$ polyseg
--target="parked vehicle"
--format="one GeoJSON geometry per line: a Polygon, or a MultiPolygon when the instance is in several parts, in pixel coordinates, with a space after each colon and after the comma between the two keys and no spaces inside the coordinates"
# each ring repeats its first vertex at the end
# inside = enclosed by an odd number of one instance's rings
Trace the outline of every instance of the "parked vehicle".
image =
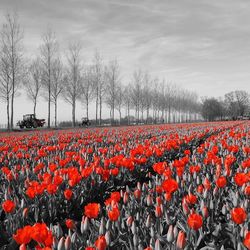
{"type": "Polygon", "coordinates": [[[21,120],[17,122],[17,126],[21,127],[20,128],[20,129],[27,128],[32,128],[43,127],[45,123],[45,119],[37,119],[35,115],[36,114],[25,114],[27,115],[23,115],[23,120],[21,120]]]}
{"type": "Polygon", "coordinates": [[[83,117],[81,121],[80,127],[81,126],[90,126],[91,124],[91,123],[87,117],[83,117]]]}

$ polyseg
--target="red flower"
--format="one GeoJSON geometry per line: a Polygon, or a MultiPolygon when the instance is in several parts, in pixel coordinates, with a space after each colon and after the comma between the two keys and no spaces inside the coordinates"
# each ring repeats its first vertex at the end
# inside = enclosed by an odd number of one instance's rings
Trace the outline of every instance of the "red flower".
{"type": "Polygon", "coordinates": [[[166,164],[165,162],[157,162],[159,163],[155,163],[153,166],[153,170],[160,175],[162,175],[164,173],[166,164]]]}
{"type": "Polygon", "coordinates": [[[16,244],[21,244],[19,245],[25,244],[25,245],[29,243],[31,240],[31,238],[32,226],[28,225],[28,226],[23,227],[25,228],[19,229],[17,230],[16,234],[13,235],[14,240],[18,243],[16,244]]]}
{"type": "Polygon", "coordinates": [[[71,189],[67,189],[64,191],[64,195],[67,200],[70,200],[72,196],[73,193],[71,189]]]}
{"type": "Polygon", "coordinates": [[[172,179],[167,179],[169,180],[165,180],[162,184],[162,187],[164,191],[171,194],[176,191],[178,190],[178,182],[177,184],[176,180],[172,179]]]}
{"type": "Polygon", "coordinates": [[[52,234],[48,229],[45,223],[37,223],[32,226],[32,228],[31,235],[32,239],[39,243],[44,244],[47,246],[51,246],[52,244],[53,239],[52,234]]]}
{"type": "Polygon", "coordinates": [[[66,223],[67,228],[71,229],[71,230],[75,228],[75,224],[73,220],[69,219],[68,220],[67,218],[66,223]]]}
{"type": "Polygon", "coordinates": [[[90,203],[84,207],[84,212],[85,216],[87,216],[89,218],[97,218],[100,210],[100,204],[96,203],[90,203]]]}
{"type": "Polygon", "coordinates": [[[136,199],[140,199],[141,195],[141,191],[138,189],[137,188],[134,192],[134,195],[136,199]]]}
{"type": "Polygon", "coordinates": [[[250,249],[250,231],[248,232],[247,233],[245,237],[243,242],[244,246],[248,249],[250,249]]]}
{"type": "Polygon", "coordinates": [[[118,208],[116,207],[115,207],[110,211],[108,211],[108,216],[111,221],[117,221],[120,215],[120,212],[118,208]]]}
{"type": "Polygon", "coordinates": [[[15,208],[15,204],[14,202],[10,200],[7,200],[2,203],[2,207],[6,214],[7,213],[11,213],[13,212],[15,208]]]}
{"type": "Polygon", "coordinates": [[[190,228],[196,230],[197,230],[201,227],[202,227],[203,222],[202,217],[201,215],[194,213],[192,215],[191,213],[188,217],[188,218],[187,222],[190,228]]]}
{"type": "Polygon", "coordinates": [[[121,198],[120,192],[113,192],[111,193],[111,197],[110,197],[112,201],[113,199],[115,202],[119,202],[121,198]]]}
{"type": "Polygon", "coordinates": [[[197,200],[197,197],[195,195],[191,194],[188,195],[187,196],[186,194],[185,199],[187,203],[192,205],[196,204],[197,200]]]}
{"type": "Polygon", "coordinates": [[[162,215],[162,211],[161,206],[157,205],[159,206],[156,206],[155,211],[155,216],[157,217],[161,217],[162,215]]]}
{"type": "Polygon", "coordinates": [[[186,236],[184,232],[183,231],[179,231],[177,238],[176,245],[178,249],[184,249],[184,248],[186,244],[186,236]]]}
{"type": "Polygon", "coordinates": [[[244,192],[246,196],[250,196],[250,186],[246,186],[244,192]]]}
{"type": "Polygon", "coordinates": [[[246,174],[244,173],[236,173],[234,177],[234,179],[235,183],[239,186],[243,186],[248,180],[248,178],[246,174]]]}
{"type": "Polygon", "coordinates": [[[96,248],[99,250],[105,250],[107,246],[106,240],[104,236],[102,235],[100,236],[99,236],[95,243],[96,248]]]}
{"type": "Polygon", "coordinates": [[[231,213],[231,217],[233,221],[237,224],[241,224],[246,220],[247,216],[247,215],[244,209],[240,207],[232,209],[231,213]]]}
{"type": "Polygon", "coordinates": [[[205,178],[203,185],[205,188],[205,189],[209,190],[211,188],[211,184],[208,178],[205,178]]]}
{"type": "Polygon", "coordinates": [[[53,184],[48,184],[47,187],[47,192],[50,194],[55,194],[57,190],[57,185],[53,184]]]}
{"type": "Polygon", "coordinates": [[[216,183],[217,187],[222,188],[226,186],[227,182],[226,177],[223,176],[219,177],[216,181],[216,183]]]}

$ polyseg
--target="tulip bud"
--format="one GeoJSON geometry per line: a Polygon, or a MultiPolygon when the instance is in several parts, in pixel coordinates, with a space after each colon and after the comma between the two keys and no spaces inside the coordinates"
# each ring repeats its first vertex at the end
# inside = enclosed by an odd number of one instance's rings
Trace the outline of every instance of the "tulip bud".
{"type": "Polygon", "coordinates": [[[155,211],[155,216],[158,217],[158,218],[162,216],[162,210],[160,206],[156,206],[155,211]]]}
{"type": "Polygon", "coordinates": [[[155,231],[153,227],[151,225],[150,230],[150,234],[151,238],[154,238],[155,236],[155,231]]]}
{"type": "Polygon", "coordinates": [[[24,208],[25,203],[23,198],[22,200],[21,198],[21,203],[20,207],[23,208],[24,208]]]}
{"type": "Polygon", "coordinates": [[[173,229],[174,236],[174,238],[175,240],[178,234],[178,227],[176,226],[174,226],[174,231],[173,229]]]}
{"type": "Polygon", "coordinates": [[[136,220],[139,221],[140,219],[140,215],[138,211],[136,214],[136,220]]]}
{"type": "Polygon", "coordinates": [[[139,241],[137,235],[138,234],[134,234],[133,239],[133,243],[135,247],[138,245],[139,241]]]}
{"type": "Polygon", "coordinates": [[[167,240],[169,243],[173,242],[174,238],[173,230],[173,226],[171,224],[168,229],[167,236],[167,240]]]}
{"type": "Polygon", "coordinates": [[[109,220],[107,220],[106,225],[106,230],[110,230],[111,228],[111,221],[109,220]]]}
{"type": "Polygon", "coordinates": [[[59,239],[58,248],[56,249],[61,250],[65,250],[65,241],[64,237],[61,237],[60,241],[59,239]]]}
{"type": "Polygon", "coordinates": [[[19,250],[26,250],[27,249],[25,244],[21,244],[23,245],[20,245],[19,250]]]}
{"type": "Polygon", "coordinates": [[[126,193],[125,191],[123,198],[123,202],[125,205],[128,201],[128,197],[129,199],[128,195],[127,191],[126,193]]]}
{"type": "Polygon", "coordinates": [[[214,204],[212,199],[210,199],[210,203],[209,206],[210,210],[213,210],[214,208],[214,204]]]}
{"type": "Polygon", "coordinates": [[[208,217],[209,215],[208,208],[207,207],[203,207],[202,210],[202,214],[204,218],[208,217]]]}
{"type": "Polygon", "coordinates": [[[225,204],[224,204],[222,208],[222,214],[225,215],[227,211],[227,208],[225,204]]]}
{"type": "Polygon", "coordinates": [[[161,246],[159,239],[157,239],[155,243],[155,250],[161,250],[162,249],[161,246]]]}
{"type": "Polygon", "coordinates": [[[151,217],[152,216],[148,215],[146,221],[146,226],[148,229],[151,225],[151,217]]]}
{"type": "Polygon", "coordinates": [[[28,208],[24,208],[23,211],[22,215],[24,219],[25,218],[26,218],[28,214],[28,208]]]}
{"type": "Polygon", "coordinates": [[[127,219],[126,223],[128,227],[131,227],[133,221],[133,217],[131,216],[130,215],[127,219]]]}
{"type": "Polygon", "coordinates": [[[87,231],[89,228],[89,218],[87,217],[84,218],[83,227],[83,231],[87,231]]]}
{"type": "Polygon", "coordinates": [[[108,230],[105,234],[105,237],[107,245],[111,244],[110,243],[110,233],[108,230]]]}
{"type": "Polygon", "coordinates": [[[153,202],[151,195],[147,195],[146,201],[147,205],[147,206],[151,206],[153,202]]]}
{"type": "Polygon", "coordinates": [[[206,199],[208,196],[208,190],[206,188],[203,194],[204,199],[206,199]]]}
{"type": "Polygon", "coordinates": [[[71,242],[74,244],[75,243],[77,239],[77,235],[76,232],[74,232],[71,237],[71,242]]]}
{"type": "Polygon", "coordinates": [[[177,249],[180,250],[185,248],[186,242],[186,237],[184,232],[182,231],[181,230],[178,234],[176,244],[177,249]]]}
{"type": "Polygon", "coordinates": [[[105,229],[104,222],[105,224],[104,219],[102,216],[101,221],[99,228],[99,235],[103,235],[105,233],[105,229]]]}
{"type": "Polygon", "coordinates": [[[65,250],[69,250],[71,246],[71,240],[70,236],[67,236],[65,242],[65,250]]]}
{"type": "Polygon", "coordinates": [[[137,230],[136,231],[136,226],[134,222],[134,220],[132,223],[131,230],[133,234],[136,234],[137,230]]]}

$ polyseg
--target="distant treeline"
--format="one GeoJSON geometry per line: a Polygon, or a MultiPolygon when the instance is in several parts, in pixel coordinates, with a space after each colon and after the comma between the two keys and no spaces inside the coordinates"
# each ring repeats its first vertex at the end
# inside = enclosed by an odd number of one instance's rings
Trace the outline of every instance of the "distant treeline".
{"type": "Polygon", "coordinates": [[[250,117],[250,109],[249,94],[245,91],[240,90],[236,90],[228,93],[223,97],[225,98],[203,98],[201,109],[202,116],[207,120],[210,121],[216,120],[221,119],[219,120],[224,120],[249,119],[250,117]]]}

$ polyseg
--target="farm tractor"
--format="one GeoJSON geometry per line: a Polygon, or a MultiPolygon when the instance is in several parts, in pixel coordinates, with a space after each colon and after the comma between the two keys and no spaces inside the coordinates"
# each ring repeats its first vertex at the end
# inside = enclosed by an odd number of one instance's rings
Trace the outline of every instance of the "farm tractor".
{"type": "Polygon", "coordinates": [[[32,128],[43,127],[45,123],[45,119],[37,119],[35,115],[36,114],[25,114],[27,115],[23,115],[23,120],[18,121],[17,126],[19,126],[21,130],[22,129],[26,127],[27,128],[32,128]]]}
{"type": "Polygon", "coordinates": [[[86,126],[87,127],[91,125],[91,124],[90,120],[86,117],[84,117],[81,119],[81,123],[78,125],[82,126],[86,126]]]}

